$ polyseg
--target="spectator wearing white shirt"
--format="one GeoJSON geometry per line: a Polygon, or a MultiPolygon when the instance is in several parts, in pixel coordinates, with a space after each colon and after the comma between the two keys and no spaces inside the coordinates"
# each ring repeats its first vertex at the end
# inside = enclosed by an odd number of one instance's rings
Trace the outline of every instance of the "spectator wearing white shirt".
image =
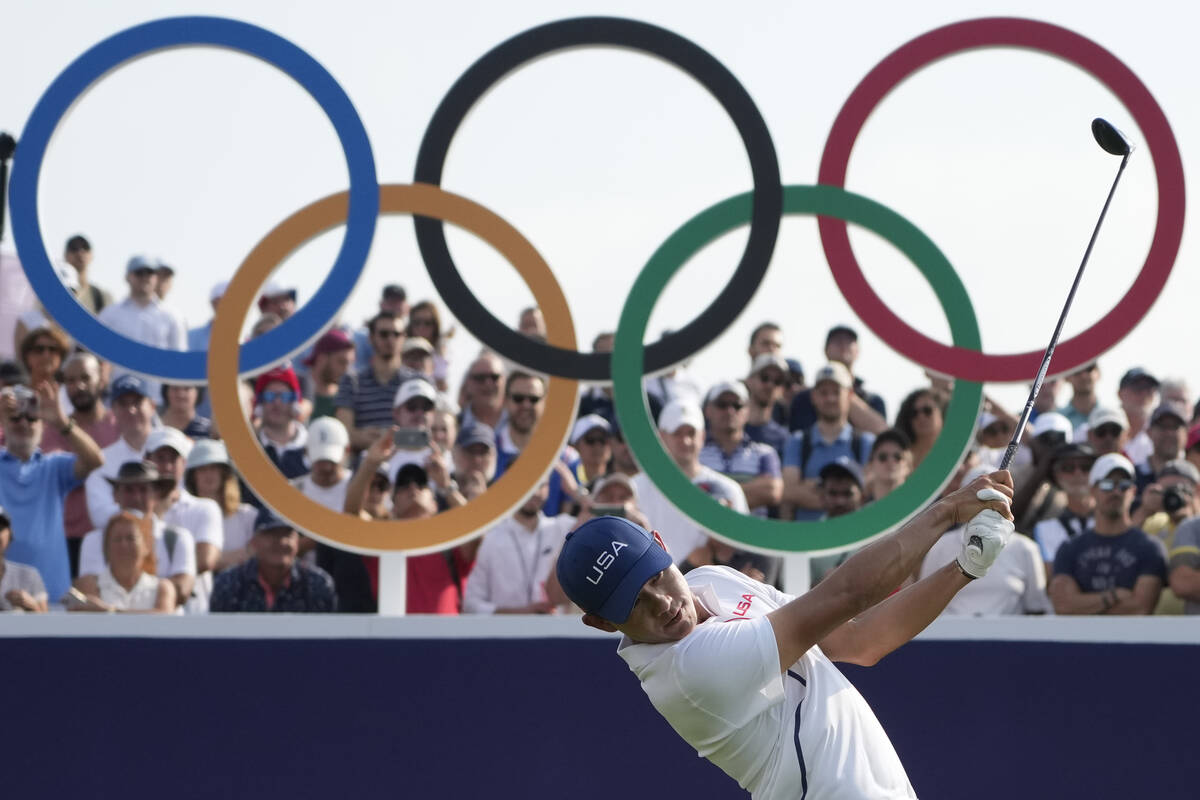
{"type": "Polygon", "coordinates": [[[0,506],[0,611],[18,610],[32,612],[45,612],[48,607],[48,595],[40,574],[35,567],[5,560],[5,554],[12,537],[11,524],[6,511],[0,506]]]}
{"type": "Polygon", "coordinates": [[[119,435],[116,441],[102,450],[104,464],[89,475],[85,483],[88,513],[93,525],[101,526],[121,508],[114,499],[111,479],[116,477],[121,466],[128,462],[143,460],[147,438],[154,426],[155,408],[147,382],[135,374],[126,374],[117,378],[110,387],[112,409],[119,435]]]}
{"type": "Polygon", "coordinates": [[[102,547],[105,566],[96,581],[97,593],[85,595],[86,601],[68,603],[68,611],[76,611],[142,613],[172,613],[176,606],[175,588],[171,581],[146,572],[145,567],[149,547],[139,528],[141,519],[131,512],[119,512],[108,521],[102,536],[102,547]]]}
{"type": "Polygon", "coordinates": [[[1122,377],[1119,384],[1118,397],[1129,424],[1128,439],[1123,452],[1135,465],[1147,459],[1153,450],[1153,445],[1147,432],[1150,415],[1159,403],[1159,393],[1160,383],[1157,378],[1138,366],[1128,370],[1122,377]]]}
{"type": "MultiPolygon", "coordinates": [[[[153,540],[157,575],[169,578],[176,588],[176,603],[183,604],[192,594],[196,573],[194,538],[189,531],[173,525],[165,525],[157,514],[161,496],[175,488],[175,479],[161,477],[156,466],[149,461],[133,460],[121,465],[116,477],[107,479],[119,511],[132,511],[139,520],[143,537],[153,540]]],[[[74,585],[85,594],[99,596],[99,576],[104,572],[103,529],[97,529],[85,535],[80,552],[80,575],[74,585]]],[[[112,515],[103,519],[105,527],[112,515]]]]}
{"type": "Polygon", "coordinates": [[[250,558],[249,544],[253,534],[258,511],[254,506],[242,502],[239,481],[230,461],[224,443],[218,440],[204,439],[195,443],[187,458],[184,484],[188,492],[197,497],[210,499],[218,505],[222,514],[223,546],[214,571],[217,572],[244,562],[250,558]]]}
{"type": "MultiPolygon", "coordinates": [[[[185,325],[179,315],[165,307],[157,295],[159,278],[158,261],[136,254],[126,264],[126,281],[130,289],[129,295],[122,301],[106,306],[99,314],[99,321],[114,331],[143,344],[170,350],[184,351],[188,345],[185,325]]],[[[151,381],[151,396],[157,397],[161,391],[156,381],[151,381]]]]}
{"type": "Polygon", "coordinates": [[[1061,446],[1053,454],[1050,461],[1050,478],[1056,488],[1062,492],[1066,499],[1066,507],[1057,515],[1037,522],[1033,529],[1033,537],[1040,550],[1046,574],[1052,574],[1054,559],[1059,548],[1063,543],[1087,530],[1090,526],[1095,504],[1088,478],[1089,473],[1098,455],[1090,445],[1073,443],[1061,446]]]}
{"type": "Polygon", "coordinates": [[[325,507],[339,512],[343,511],[350,474],[345,465],[349,444],[349,435],[344,425],[334,417],[322,417],[311,422],[307,430],[306,455],[311,466],[310,473],[294,479],[292,483],[311,499],[325,507]]]}
{"type": "Polygon", "coordinates": [[[546,583],[566,535],[575,525],[575,518],[564,514],[549,518],[540,511],[548,495],[548,484],[543,482],[514,515],[492,527],[483,537],[463,598],[463,611],[467,613],[494,614],[546,614],[554,612],[555,606],[547,597],[546,583]]]}
{"type": "Polygon", "coordinates": [[[160,514],[166,524],[186,530],[192,535],[195,544],[197,577],[191,598],[187,601],[189,613],[206,613],[212,586],[213,571],[217,565],[224,545],[224,529],[220,506],[213,500],[194,496],[184,488],[183,481],[187,460],[194,443],[176,428],[166,427],[153,431],[147,439],[146,451],[148,458],[158,469],[161,476],[174,480],[174,486],[163,494],[160,500],[160,514]]]}

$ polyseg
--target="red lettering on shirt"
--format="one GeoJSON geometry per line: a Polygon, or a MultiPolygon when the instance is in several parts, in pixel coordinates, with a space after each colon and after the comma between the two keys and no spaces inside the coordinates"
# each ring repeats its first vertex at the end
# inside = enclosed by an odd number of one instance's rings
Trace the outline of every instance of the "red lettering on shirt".
{"type": "Polygon", "coordinates": [[[742,599],[737,605],[735,609],[732,613],[736,616],[742,617],[744,618],[748,612],[755,597],[754,595],[748,594],[743,594],[742,599]]]}

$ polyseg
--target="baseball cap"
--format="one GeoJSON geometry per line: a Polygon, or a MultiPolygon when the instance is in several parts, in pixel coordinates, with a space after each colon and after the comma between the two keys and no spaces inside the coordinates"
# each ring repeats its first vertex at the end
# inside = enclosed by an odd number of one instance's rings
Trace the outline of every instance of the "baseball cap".
{"type": "Polygon", "coordinates": [[[1123,430],[1127,430],[1129,426],[1127,418],[1123,411],[1096,406],[1088,416],[1087,424],[1089,429],[1095,429],[1105,424],[1116,424],[1123,430]]]}
{"type": "Polygon", "coordinates": [[[169,264],[161,258],[155,258],[155,267],[156,271],[167,272],[174,276],[175,269],[169,264]]]}
{"type": "Polygon", "coordinates": [[[339,328],[332,328],[320,337],[315,344],[311,353],[303,362],[307,366],[313,366],[318,356],[356,348],[349,335],[343,330],[339,328]]]}
{"type": "Polygon", "coordinates": [[[846,335],[855,341],[859,340],[856,330],[845,324],[837,324],[828,331],[826,339],[826,345],[837,335],[846,335]]]}
{"type": "Polygon", "coordinates": [[[343,423],[335,417],[325,416],[313,420],[308,427],[308,437],[306,445],[306,452],[311,462],[326,460],[340,463],[344,457],[349,443],[349,436],[343,423]]]}
{"type": "Polygon", "coordinates": [[[150,397],[149,389],[145,381],[138,376],[131,373],[127,373],[122,375],[112,382],[110,389],[110,393],[111,397],[114,401],[123,395],[132,393],[145,397],[150,397]]]}
{"type": "Polygon", "coordinates": [[[169,447],[175,450],[178,454],[186,459],[190,456],[193,446],[192,441],[178,429],[171,427],[163,427],[151,431],[146,440],[144,452],[148,455],[153,453],[163,447],[169,447]]]}
{"type": "Polygon", "coordinates": [[[490,449],[495,449],[495,432],[491,427],[484,423],[477,421],[463,427],[459,432],[455,442],[457,446],[465,448],[475,444],[486,444],[490,449]]]}
{"type": "Polygon", "coordinates": [[[295,530],[294,526],[268,509],[264,508],[258,513],[253,530],[256,534],[262,532],[277,529],[282,529],[295,530]]]}
{"type": "Polygon", "coordinates": [[[220,300],[228,288],[229,282],[228,280],[222,280],[213,285],[209,295],[210,301],[220,300]]]}
{"type": "Polygon", "coordinates": [[[1125,388],[1128,384],[1135,383],[1151,383],[1156,390],[1160,385],[1160,381],[1141,367],[1134,367],[1125,372],[1122,377],[1119,384],[1119,388],[1125,388]]]}
{"type": "Polygon", "coordinates": [[[205,466],[217,464],[230,465],[227,449],[222,441],[204,438],[195,442],[190,453],[187,457],[186,469],[190,470],[205,466]]]}
{"type": "Polygon", "coordinates": [[[1200,470],[1188,461],[1183,459],[1173,459],[1165,464],[1159,472],[1156,478],[1160,478],[1170,476],[1177,476],[1186,478],[1195,485],[1200,485],[1200,470]]]}
{"type": "Polygon", "coordinates": [[[611,424],[604,417],[597,414],[587,414],[576,421],[571,433],[569,442],[574,445],[590,431],[596,428],[602,429],[607,433],[611,433],[611,424]]]}
{"type": "Polygon", "coordinates": [[[850,457],[843,455],[821,467],[818,476],[822,482],[830,477],[849,477],[857,483],[861,490],[864,486],[864,482],[860,466],[850,457]]]}
{"type": "Polygon", "coordinates": [[[1150,424],[1153,425],[1163,418],[1172,416],[1179,420],[1182,425],[1186,426],[1190,420],[1190,416],[1185,406],[1181,404],[1168,401],[1160,404],[1152,413],[1150,419],[1150,424]]]}
{"type": "Polygon", "coordinates": [[[748,391],[743,383],[739,381],[724,380],[717,383],[710,389],[706,396],[705,401],[706,404],[714,402],[724,393],[732,393],[736,395],[741,403],[745,403],[748,399],[748,391]]]}
{"type": "Polygon", "coordinates": [[[65,246],[65,250],[70,251],[80,250],[91,251],[92,248],[88,239],[82,235],[77,234],[70,237],[67,241],[65,246]]]}
{"type": "Polygon", "coordinates": [[[1190,428],[1185,447],[1185,452],[1191,450],[1199,445],[1200,445],[1200,422],[1190,428]]]}
{"type": "Polygon", "coordinates": [[[853,379],[847,367],[839,362],[830,362],[821,367],[813,376],[811,385],[814,387],[825,381],[833,381],[843,388],[850,389],[853,387],[853,379]]]}
{"type": "Polygon", "coordinates": [[[1033,427],[1032,431],[1034,438],[1050,433],[1061,433],[1067,443],[1073,442],[1073,427],[1069,419],[1064,415],[1054,412],[1043,412],[1038,417],[1033,427]]]}
{"type": "Polygon", "coordinates": [[[405,354],[418,350],[432,355],[434,352],[434,348],[426,338],[418,336],[407,337],[401,353],[405,354]]]}
{"type": "Polygon", "coordinates": [[[1098,482],[1105,479],[1112,470],[1120,470],[1126,472],[1132,479],[1136,474],[1133,464],[1124,456],[1118,453],[1108,453],[1098,458],[1089,472],[1089,485],[1094,485],[1098,482]]]}
{"type": "Polygon", "coordinates": [[[127,274],[135,272],[142,269],[156,270],[158,266],[157,260],[144,255],[134,255],[127,261],[126,270],[127,274]]]}
{"type": "Polygon", "coordinates": [[[783,358],[777,355],[769,353],[760,353],[754,360],[752,364],[751,374],[755,374],[768,367],[774,367],[778,369],[786,376],[791,371],[788,362],[783,358]]]}
{"type": "Polygon", "coordinates": [[[408,298],[405,290],[402,286],[395,284],[388,284],[382,288],[382,297],[386,299],[404,300],[408,298]]]}
{"type": "Polygon", "coordinates": [[[649,531],[624,518],[606,516],[589,520],[567,536],[557,562],[556,573],[560,584],[566,595],[583,610],[617,624],[627,622],[640,591],[648,580],[672,565],[672,558],[654,539],[649,531]]]}
{"type": "Polygon", "coordinates": [[[414,462],[410,462],[400,466],[396,473],[393,483],[398,488],[415,483],[422,487],[428,486],[428,473],[422,465],[414,462]]]}
{"type": "Polygon", "coordinates": [[[422,378],[411,378],[400,385],[396,394],[393,407],[401,406],[415,397],[422,397],[428,400],[436,406],[438,397],[438,393],[434,386],[422,378]]]}
{"type": "Polygon", "coordinates": [[[694,402],[679,400],[674,400],[666,405],[660,413],[658,420],[659,429],[672,435],[681,427],[685,425],[692,426],[698,433],[705,430],[703,413],[694,402]]]}
{"type": "Polygon", "coordinates": [[[1090,445],[1082,443],[1066,443],[1056,448],[1051,455],[1051,464],[1067,458],[1077,458],[1096,459],[1096,452],[1090,445]]]}
{"type": "Polygon", "coordinates": [[[633,497],[636,501],[638,494],[636,486],[630,478],[625,474],[621,472],[614,472],[603,476],[597,480],[590,490],[590,494],[593,498],[597,495],[605,488],[611,485],[618,484],[628,487],[633,497]]]}
{"type": "Polygon", "coordinates": [[[794,358],[787,358],[785,361],[790,372],[803,376],[804,372],[803,368],[799,360],[794,358]]]}
{"type": "Polygon", "coordinates": [[[267,385],[273,382],[280,382],[284,383],[299,396],[300,392],[300,384],[295,372],[291,367],[278,367],[258,375],[255,381],[255,394],[256,398],[261,395],[267,385]]]}

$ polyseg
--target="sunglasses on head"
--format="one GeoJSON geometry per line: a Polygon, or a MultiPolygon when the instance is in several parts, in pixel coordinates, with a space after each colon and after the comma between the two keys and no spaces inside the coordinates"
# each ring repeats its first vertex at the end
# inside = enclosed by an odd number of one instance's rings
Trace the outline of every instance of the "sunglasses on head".
{"type": "Polygon", "coordinates": [[[469,376],[472,381],[479,382],[498,382],[502,376],[498,373],[477,373],[469,376]]]}
{"type": "Polygon", "coordinates": [[[720,400],[713,403],[715,407],[721,410],[727,410],[732,409],[736,411],[740,411],[744,408],[744,404],[739,401],[720,400]]]}
{"type": "Polygon", "coordinates": [[[542,400],[542,396],[525,394],[514,393],[509,396],[511,401],[519,405],[524,404],[537,405],[542,400]]]}
{"type": "Polygon", "coordinates": [[[297,398],[297,394],[293,390],[277,391],[270,390],[263,392],[260,396],[261,402],[265,404],[279,401],[288,404],[294,403],[297,398]]]}
{"type": "Polygon", "coordinates": [[[1128,479],[1124,479],[1117,481],[1110,479],[1104,479],[1097,482],[1095,486],[1102,491],[1126,491],[1134,487],[1134,482],[1128,479]]]}

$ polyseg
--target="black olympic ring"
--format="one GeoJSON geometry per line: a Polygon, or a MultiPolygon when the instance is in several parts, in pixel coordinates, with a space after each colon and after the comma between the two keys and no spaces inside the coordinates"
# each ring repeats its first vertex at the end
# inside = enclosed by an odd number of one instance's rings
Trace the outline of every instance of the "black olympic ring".
{"type": "MultiPolygon", "coordinates": [[[[698,45],[670,31],[644,22],[620,18],[586,17],[553,22],[527,30],[499,44],[472,64],[447,93],[430,120],[418,152],[413,181],[440,186],[446,155],[454,135],[472,106],[507,74],[541,56],[569,47],[605,45],[633,49],[658,57],[685,72],[708,90],[731,118],[745,146],[750,163],[754,187],[748,240],[735,272],[721,293],[690,323],[647,347],[644,368],[647,374],[680,363],[723,332],[753,297],[771,261],[782,216],[783,192],[776,152],[765,121],[746,90],[728,69],[698,45]]],[[[495,318],[477,299],[460,276],[448,249],[442,221],[414,215],[417,243],[433,284],[451,312],[484,344],[505,358],[538,372],[581,380],[604,381],[611,380],[610,354],[585,354],[529,339],[495,318]]]]}

